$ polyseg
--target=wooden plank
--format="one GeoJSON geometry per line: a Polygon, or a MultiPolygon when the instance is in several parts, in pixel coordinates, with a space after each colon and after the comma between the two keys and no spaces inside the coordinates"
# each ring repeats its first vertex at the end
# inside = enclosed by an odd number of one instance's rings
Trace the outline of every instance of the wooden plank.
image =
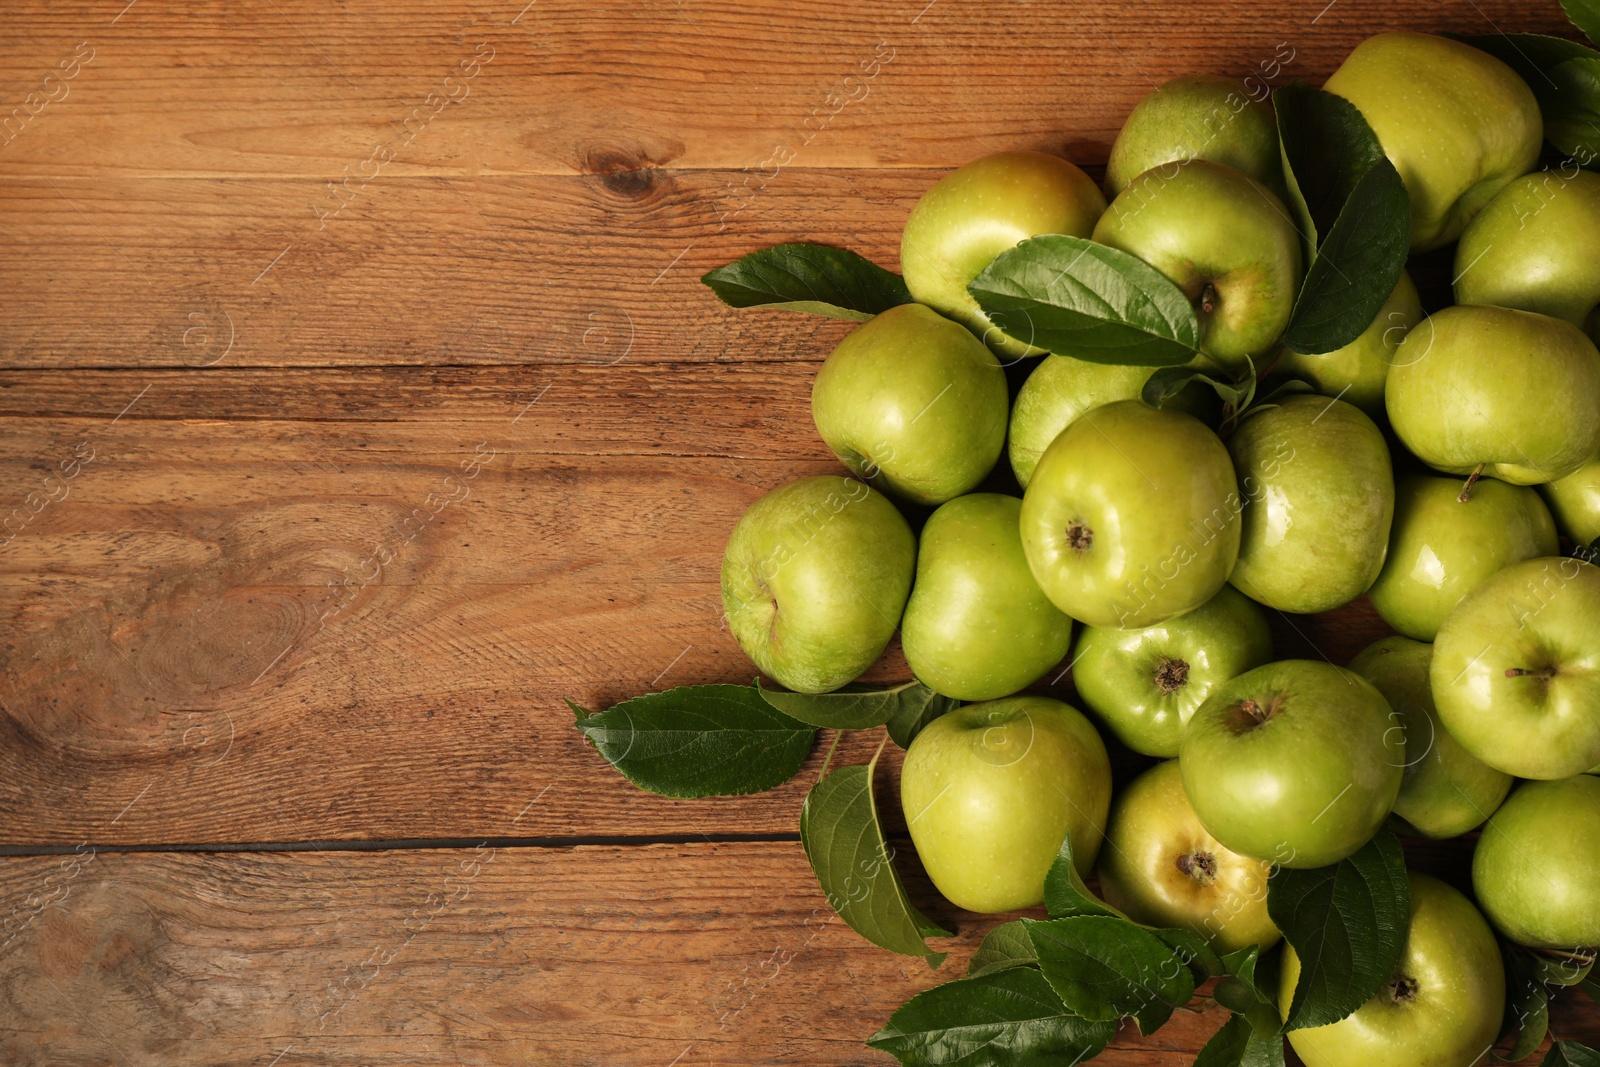
{"type": "MultiPolygon", "coordinates": [[[[889,1060],[861,1045],[910,994],[961,973],[986,928],[1001,920],[949,912],[914,870],[907,875],[912,894],[960,931],[940,972],[862,942],[827,910],[797,843],[750,843],[606,848],[437,850],[367,853],[104,854],[0,860],[0,902],[7,904],[6,946],[0,950],[0,1060],[20,1067],[185,1061],[218,1067],[453,1063],[650,1065],[731,1063],[880,1064],[889,1060]]],[[[1148,1040],[1125,1028],[1097,1064],[1183,1067],[1224,1017],[1220,1009],[1199,1000],[1148,1040]]],[[[1600,1010],[1570,990],[1555,997],[1552,1026],[1563,1037],[1600,1043],[1600,1010]]]]}
{"type": "Polygon", "coordinates": [[[770,169],[776,159],[811,167],[947,166],[1007,146],[1066,148],[1091,161],[1101,160],[1125,113],[1153,84],[1177,74],[1203,70],[1245,78],[1279,57],[1278,81],[1301,76],[1317,84],[1364,35],[1397,25],[1471,33],[1572,31],[1547,0],[1442,0],[1410,5],[1403,20],[1382,0],[1295,0],[1196,19],[1191,7],[1152,0],[1118,5],[985,5],[956,0],[901,0],[865,9],[804,0],[776,7],[719,0],[656,2],[402,0],[381,6],[328,7],[309,0],[165,4],[120,0],[20,0],[7,6],[8,33],[0,45],[1,114],[13,123],[0,137],[0,173],[14,175],[214,176],[304,175],[341,180],[345,174],[611,173],[624,185],[652,167],[770,169]]]}
{"type": "Polygon", "coordinates": [[[842,323],[809,315],[729,309],[698,281],[704,272],[767,244],[788,240],[845,244],[897,269],[900,228],[916,199],[939,172],[789,171],[748,198],[733,192],[727,171],[664,175],[619,194],[597,177],[382,178],[340,215],[321,223],[312,210],[322,183],[306,180],[20,180],[0,185],[0,367],[39,368],[447,364],[566,364],[821,359],[844,332],[842,323]]]}

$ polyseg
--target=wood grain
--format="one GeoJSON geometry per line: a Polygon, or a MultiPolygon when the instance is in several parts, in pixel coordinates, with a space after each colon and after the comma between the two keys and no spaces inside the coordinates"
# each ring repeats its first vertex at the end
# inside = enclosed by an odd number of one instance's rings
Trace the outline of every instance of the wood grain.
{"type": "MultiPolygon", "coordinates": [[[[1001,919],[933,912],[960,929],[940,972],[866,944],[828,912],[797,843],[542,849],[449,849],[370,853],[175,855],[86,854],[72,867],[55,858],[0,860],[0,900],[52,899],[12,919],[0,965],[4,1010],[0,1059],[14,1067],[187,1062],[220,1067],[385,1064],[693,1065],[721,1063],[882,1064],[888,1059],[861,1045],[910,994],[961,973],[985,930],[1001,919]]],[[[1099,1062],[1111,1067],[1184,1067],[1225,1015],[1203,999],[1148,1040],[1125,1028],[1099,1062]]],[[[1573,990],[1556,997],[1552,1025],[1558,1036],[1600,1041],[1600,1011],[1573,990]]],[[[926,881],[910,871],[912,895],[932,900],[926,881]]]]}

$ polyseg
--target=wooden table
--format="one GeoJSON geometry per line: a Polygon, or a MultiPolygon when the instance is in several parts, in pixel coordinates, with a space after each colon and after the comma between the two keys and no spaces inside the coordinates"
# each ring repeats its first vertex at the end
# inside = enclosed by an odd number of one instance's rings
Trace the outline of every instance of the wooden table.
{"type": "MultiPolygon", "coordinates": [[[[0,512],[8,512],[0,554],[0,842],[0,1063],[93,1065],[886,1063],[861,1044],[906,997],[943,976],[867,945],[829,913],[795,838],[797,810],[821,754],[787,787],[758,798],[677,803],[635,791],[586,747],[559,698],[597,707],[650,689],[752,676],[720,618],[717,572],[725,532],[758,494],[797,475],[836,470],[808,419],[808,386],[845,323],[721,307],[697,281],[705,270],[780,239],[844,243],[891,267],[909,206],[945,169],[998,148],[1043,148],[1099,165],[1127,109],[1160,79],[1199,69],[1244,77],[1292,51],[1274,80],[1321,79],[1359,38],[1380,28],[1563,30],[1554,2],[1316,0],[1246,6],[993,4],[945,0],[879,4],[474,0],[317,4],[304,0],[7,0],[0,17],[0,512]]],[[[1222,1016],[1212,1007],[1141,1041],[1125,1029],[1105,1064],[1186,1064],[1222,1016]]],[[[1280,625],[1285,652],[1347,658],[1382,628],[1359,606],[1333,619],[1280,625]]],[[[1575,995],[1558,998],[1557,1030],[1594,1041],[1600,1028],[1575,995]]],[[[989,922],[933,908],[961,930],[945,974],[956,974],[989,922]]],[[[862,761],[876,737],[844,742],[841,759],[862,761]]],[[[906,676],[894,653],[874,676],[906,676]]]]}

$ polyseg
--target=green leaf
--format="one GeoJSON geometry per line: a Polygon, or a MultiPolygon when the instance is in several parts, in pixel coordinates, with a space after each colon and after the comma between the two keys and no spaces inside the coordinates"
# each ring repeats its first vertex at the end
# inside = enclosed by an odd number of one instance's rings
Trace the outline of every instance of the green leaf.
{"type": "Polygon", "coordinates": [[[1151,931],[1172,949],[1177,959],[1191,971],[1196,985],[1224,973],[1224,962],[1204,939],[1191,930],[1155,928],[1151,931]]]}
{"type": "Polygon", "coordinates": [[[1050,1067],[1067,1067],[1098,1055],[1116,1033],[1110,1022],[1088,1021],[1067,1011],[1040,972],[1029,968],[1015,968],[953,981],[916,995],[892,1015],[885,1027],[866,1044],[887,1053],[908,1067],[1050,1067]]]}
{"type": "Polygon", "coordinates": [[[1213,998],[1216,1003],[1247,1019],[1258,1034],[1266,1037],[1282,1033],[1282,1023],[1278,1012],[1276,996],[1276,968],[1262,965],[1259,946],[1251,945],[1223,957],[1223,971],[1227,976],[1213,989],[1213,998]]]}
{"type": "Polygon", "coordinates": [[[1304,278],[1283,343],[1294,351],[1311,354],[1330,353],[1355,341],[1377,317],[1399,279],[1410,248],[1410,200],[1398,172],[1387,159],[1380,159],[1360,178],[1324,238],[1304,278]]]}
{"type": "Polygon", "coordinates": [[[1272,95],[1279,130],[1281,151],[1291,202],[1307,244],[1307,263],[1311,262],[1324,234],[1328,233],[1362,177],[1384,157],[1377,140],[1359,110],[1341,97],[1297,83],[1275,89],[1272,95]]]}
{"type": "Polygon", "coordinates": [[[1069,1010],[1090,1020],[1109,1021],[1131,1014],[1143,1034],[1150,1034],[1168,1019],[1174,1009],[1188,1002],[1195,988],[1192,974],[1158,936],[1128,921],[1114,916],[1082,915],[1041,922],[1023,919],[1043,973],[1069,1010]]]}
{"type": "Polygon", "coordinates": [[[936,706],[939,714],[958,703],[936,693],[916,680],[892,687],[885,687],[851,684],[832,692],[821,694],[807,694],[762,688],[757,681],[762,697],[775,708],[800,721],[818,727],[851,730],[867,729],[895,721],[914,722],[936,706]]]}
{"type": "Polygon", "coordinates": [[[1591,975],[1583,980],[1580,987],[1594,1000],[1600,1004],[1600,977],[1596,977],[1591,971],[1591,975]]]}
{"type": "Polygon", "coordinates": [[[1313,869],[1278,869],[1268,883],[1268,912],[1300,959],[1301,971],[1287,1023],[1288,1030],[1331,1024],[1348,1016],[1382,989],[1398,968],[1409,925],[1409,888],[1400,844],[1391,830],[1384,828],[1371,842],[1337,865],[1313,869]]]}
{"type": "Polygon", "coordinates": [[[937,693],[923,685],[917,684],[899,693],[897,708],[887,721],[887,731],[894,742],[902,749],[907,749],[915,738],[927,725],[940,716],[960,706],[960,701],[937,693]]]}
{"type": "Polygon", "coordinates": [[[1503,60],[1530,86],[1540,105],[1546,139],[1584,167],[1593,164],[1600,153],[1600,53],[1577,42],[1536,34],[1497,34],[1466,38],[1466,42],[1503,60]]]}
{"type": "Polygon", "coordinates": [[[1592,41],[1600,41],[1600,5],[1593,0],[1560,0],[1563,9],[1571,23],[1580,30],[1592,41]]]}
{"type": "Polygon", "coordinates": [[[771,790],[796,774],[812,747],[816,731],[771,707],[753,687],[723,684],[682,687],[630,699],[596,715],[567,700],[590,744],[625,777],[646,791],[677,798],[740,795],[771,790]]]}
{"type": "Polygon", "coordinates": [[[1571,1041],[1556,1041],[1542,1062],[1543,1067],[1600,1067],[1600,1052],[1579,1043],[1571,1041]]]}
{"type": "Polygon", "coordinates": [[[1031,966],[1037,964],[1037,958],[1026,930],[1020,920],[1014,920],[995,927],[987,934],[969,963],[968,978],[1018,966],[1031,966]]]}
{"type": "Polygon", "coordinates": [[[1194,1063],[1194,1067],[1284,1067],[1283,1039],[1278,1036],[1263,1037],[1255,1032],[1247,1021],[1238,1015],[1233,1015],[1203,1048],[1194,1063]]]}
{"type": "Polygon", "coordinates": [[[1506,1058],[1514,1063],[1532,1054],[1543,1041],[1548,1030],[1549,991],[1541,978],[1541,969],[1531,955],[1514,950],[1507,952],[1507,992],[1506,1007],[1507,1031],[1514,1030],[1519,1036],[1506,1058]]]}
{"type": "Polygon", "coordinates": [[[1094,362],[1150,366],[1178,365],[1191,360],[1199,346],[1200,328],[1191,300],[1170,280],[1134,255],[1082,238],[1065,235],[1045,235],[1028,239],[998,256],[967,288],[983,309],[1006,334],[1054,353],[1094,362]]]}
{"type": "Polygon", "coordinates": [[[892,854],[883,837],[872,794],[872,778],[877,758],[868,766],[843,767],[821,779],[808,793],[801,812],[800,831],[805,852],[830,905],[853,930],[876,945],[904,955],[926,957],[930,967],[937,967],[946,956],[927,947],[924,936],[952,936],[931,922],[911,904],[892,862],[892,854]]]}
{"type": "Polygon", "coordinates": [[[1256,390],[1256,379],[1253,372],[1242,376],[1238,382],[1221,379],[1189,366],[1161,368],[1155,371],[1142,389],[1141,398],[1147,405],[1160,408],[1195,381],[1210,386],[1224,404],[1229,405],[1237,412],[1249,406],[1256,390]]]}
{"type": "Polygon", "coordinates": [[[1077,872],[1072,856],[1071,837],[1066,835],[1046,875],[1044,900],[1048,915],[1053,919],[1082,915],[1095,915],[1112,916],[1128,921],[1126,915],[1091,894],[1077,872]]]}
{"type": "Polygon", "coordinates": [[[725,303],[738,308],[764,306],[862,321],[900,304],[913,302],[902,278],[849,250],[817,244],[790,243],[776,245],[750,254],[704,275],[702,280],[725,303]]]}

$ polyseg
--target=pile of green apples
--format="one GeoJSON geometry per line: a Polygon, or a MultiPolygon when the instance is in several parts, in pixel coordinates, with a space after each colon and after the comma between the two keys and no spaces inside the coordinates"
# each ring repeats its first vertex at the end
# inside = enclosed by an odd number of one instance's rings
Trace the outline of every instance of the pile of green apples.
{"type": "MultiPolygon", "coordinates": [[[[1411,873],[1411,925],[1399,972],[1385,990],[1345,1020],[1287,1035],[1310,1065],[1471,1065],[1496,1040],[1507,990],[1497,937],[1542,950],[1600,947],[1600,776],[1600,669],[1600,570],[1586,553],[1600,535],[1600,355],[1591,337],[1600,296],[1600,176],[1573,166],[1537,170],[1545,133],[1531,88],[1501,60],[1456,39],[1396,31],[1360,43],[1324,86],[1359,110],[1406,187],[1413,253],[1455,246],[1454,304],[1427,315],[1406,273],[1363,334],[1336,352],[1296,353],[1282,343],[1305,266],[1272,106],[1219,77],[1179,77],[1135,108],[1113,146],[1102,187],[1068,160],[1031,151],[995,154],[954,170],[922,195],[905,225],[900,264],[911,298],[858,325],[823,362],[811,398],[817,433],[853,476],[807,477],[769,492],[744,513],[727,543],[721,583],[729,628],[760,671],[797,694],[834,692],[867,671],[896,633],[915,678],[962,705],[927,724],[906,751],[899,792],[915,850],[938,891],[960,908],[991,914],[1037,906],[1062,841],[1108,902],[1138,922],[1193,930],[1223,951],[1280,938],[1264,902],[1273,868],[1327,867],[1355,853],[1395,816],[1410,836],[1443,839],[1476,832],[1469,887],[1411,873]],[[1131,254],[1165,276],[1192,301],[1201,329],[1193,381],[1157,407],[1147,400],[1152,367],[1102,363],[997,327],[968,287],[1002,252],[1045,234],[1070,235],[1131,254]],[[1329,612],[1364,596],[1394,631],[1347,663],[1275,659],[1269,616],[1329,612]],[[1106,737],[1155,762],[1114,795],[1106,737]],[[1257,378],[1261,400],[1241,411],[1205,384],[1257,378]],[[1058,681],[1068,665],[1081,708],[1024,689],[1058,681]]],[[[1286,1013],[1300,970],[1286,947],[1279,998],[1286,1013]]]]}

